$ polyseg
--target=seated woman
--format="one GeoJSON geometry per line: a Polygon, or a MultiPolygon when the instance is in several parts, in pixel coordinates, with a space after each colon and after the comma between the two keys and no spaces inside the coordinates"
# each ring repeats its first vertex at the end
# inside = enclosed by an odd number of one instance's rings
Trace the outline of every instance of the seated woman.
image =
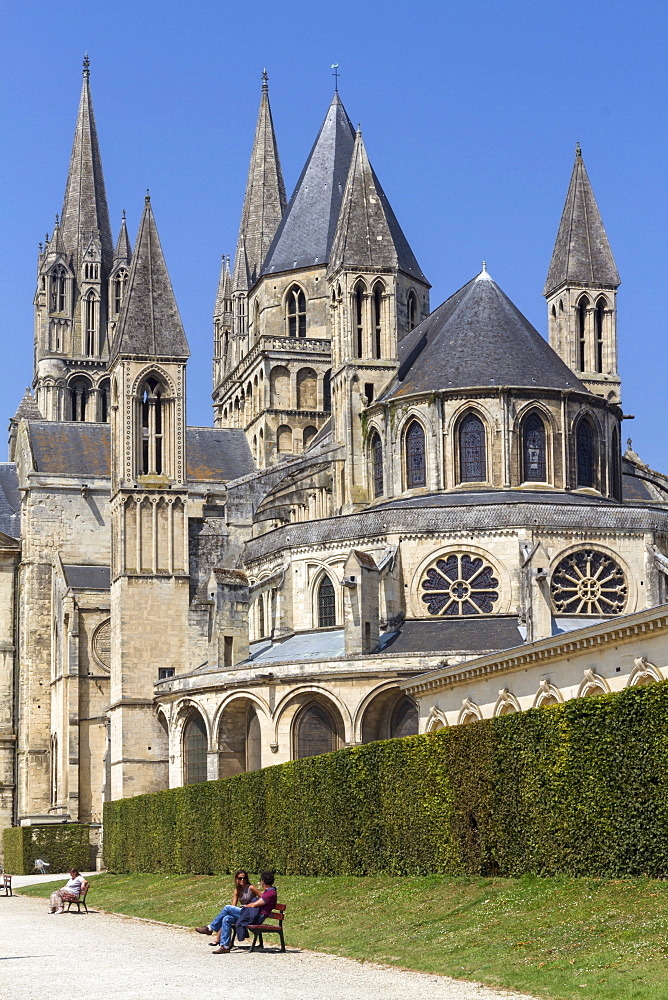
{"type": "Polygon", "coordinates": [[[77,901],[84,889],[88,884],[85,879],[78,870],[74,869],[69,871],[70,879],[65,886],[51,894],[50,899],[50,908],[49,913],[64,913],[64,902],[77,901]]]}
{"type": "MultiPolygon", "coordinates": [[[[254,885],[250,884],[249,877],[246,871],[242,869],[236,872],[234,879],[234,891],[231,905],[240,908],[245,906],[258,896],[259,892],[254,885]]],[[[215,946],[219,945],[220,939],[220,928],[224,917],[229,911],[226,905],[214,919],[209,926],[215,933],[211,945],[215,946]]]]}

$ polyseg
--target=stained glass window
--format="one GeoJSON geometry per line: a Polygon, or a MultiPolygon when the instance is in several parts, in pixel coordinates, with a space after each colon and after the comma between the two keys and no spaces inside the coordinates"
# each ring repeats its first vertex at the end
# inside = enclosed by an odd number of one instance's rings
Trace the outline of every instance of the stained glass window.
{"type": "Polygon", "coordinates": [[[426,485],[425,438],[424,431],[420,423],[412,421],[405,436],[407,479],[407,485],[409,489],[426,485]]]}
{"type": "Polygon", "coordinates": [[[460,477],[462,482],[483,482],[487,479],[486,466],[486,452],[485,431],[481,419],[474,414],[470,414],[465,417],[460,426],[460,477]]]}
{"type": "Polygon", "coordinates": [[[333,627],[336,623],[336,610],[335,593],[333,585],[329,576],[324,576],[318,588],[318,626],[322,628],[327,627],[333,627]]]}
{"type": "Polygon", "coordinates": [[[594,487],[594,437],[591,425],[587,419],[583,419],[578,426],[576,443],[577,449],[577,486],[582,487],[594,487]]]}
{"type": "Polygon", "coordinates": [[[483,559],[474,555],[464,553],[450,555],[437,561],[434,567],[429,568],[421,584],[423,593],[421,599],[427,606],[428,614],[436,616],[468,616],[492,613],[499,596],[499,583],[491,566],[484,563],[483,559]]]}
{"type": "Polygon", "coordinates": [[[199,714],[195,714],[187,722],[184,734],[184,761],[185,767],[184,784],[192,784],[207,781],[207,739],[205,725],[199,714]]]}
{"type": "Polygon", "coordinates": [[[383,449],[381,440],[379,435],[375,433],[372,439],[370,451],[371,455],[372,471],[373,493],[374,497],[382,496],[384,487],[383,476],[383,449]]]}
{"type": "Polygon", "coordinates": [[[604,616],[621,614],[626,606],[628,593],[625,577],[621,568],[613,558],[604,553],[594,550],[581,550],[566,557],[559,563],[552,577],[551,589],[553,605],[556,612],[563,614],[604,615],[604,616]]]}
{"type": "Polygon", "coordinates": [[[524,424],[523,431],[523,457],[524,481],[546,482],[546,440],[545,429],[542,419],[535,413],[530,415],[524,424]]]}

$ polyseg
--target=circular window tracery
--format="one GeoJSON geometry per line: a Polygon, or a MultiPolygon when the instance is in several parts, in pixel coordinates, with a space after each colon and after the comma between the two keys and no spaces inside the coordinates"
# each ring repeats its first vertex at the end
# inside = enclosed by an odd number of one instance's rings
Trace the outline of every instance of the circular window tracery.
{"type": "Polygon", "coordinates": [[[623,612],[627,602],[628,590],[624,572],[615,560],[605,553],[594,550],[581,550],[570,555],[561,560],[553,574],[551,588],[553,605],[556,612],[564,614],[616,615],[623,612]]]}
{"type": "Polygon", "coordinates": [[[111,624],[110,619],[106,619],[102,623],[98,625],[93,634],[92,639],[92,648],[93,654],[97,662],[106,669],[109,670],[111,665],[111,624]]]}
{"type": "Polygon", "coordinates": [[[494,570],[479,557],[465,553],[450,555],[437,561],[434,567],[429,568],[421,584],[423,592],[421,599],[427,606],[428,614],[435,616],[467,616],[491,613],[494,609],[493,605],[499,599],[499,581],[494,575],[494,570]]]}

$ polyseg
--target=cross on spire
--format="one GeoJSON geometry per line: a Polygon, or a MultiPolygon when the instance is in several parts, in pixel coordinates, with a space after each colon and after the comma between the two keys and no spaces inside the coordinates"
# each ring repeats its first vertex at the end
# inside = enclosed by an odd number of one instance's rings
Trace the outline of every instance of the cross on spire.
{"type": "Polygon", "coordinates": [[[90,65],[90,61],[87,53],[85,53],[83,61],[83,74],[84,78],[88,78],[90,73],[89,69],[90,65]]]}
{"type": "Polygon", "coordinates": [[[338,71],[339,64],[338,63],[334,64],[331,64],[331,69],[335,71],[331,74],[335,77],[335,92],[339,93],[338,92],[338,79],[340,75],[338,71]]]}

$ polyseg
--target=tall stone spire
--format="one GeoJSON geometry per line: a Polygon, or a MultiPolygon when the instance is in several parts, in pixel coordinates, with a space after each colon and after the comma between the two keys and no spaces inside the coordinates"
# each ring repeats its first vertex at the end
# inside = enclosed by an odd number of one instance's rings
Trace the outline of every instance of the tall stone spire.
{"type": "Polygon", "coordinates": [[[149,196],[147,194],[143,213],[133,253],[128,283],[128,289],[112,348],[112,362],[119,354],[126,357],[175,358],[188,358],[190,352],[161,247],[149,196]]]}
{"type": "Polygon", "coordinates": [[[263,75],[261,99],[242,212],[235,262],[234,291],[245,291],[253,285],[259,275],[264,260],[282,218],[286,205],[285,191],[268,94],[268,76],[265,69],[263,75]]]}
{"type": "Polygon", "coordinates": [[[89,61],[86,55],[83,66],[83,82],[61,219],[61,228],[63,243],[68,254],[72,254],[74,267],[78,269],[92,234],[100,240],[103,269],[107,271],[112,261],[113,247],[105,187],[89,82],[89,61]]]}
{"type": "Polygon", "coordinates": [[[545,285],[544,296],[551,296],[561,285],[574,285],[598,288],[605,287],[616,289],[621,283],[601,217],[586,170],[579,145],[577,143],[575,161],[566,200],[545,285]]]}

